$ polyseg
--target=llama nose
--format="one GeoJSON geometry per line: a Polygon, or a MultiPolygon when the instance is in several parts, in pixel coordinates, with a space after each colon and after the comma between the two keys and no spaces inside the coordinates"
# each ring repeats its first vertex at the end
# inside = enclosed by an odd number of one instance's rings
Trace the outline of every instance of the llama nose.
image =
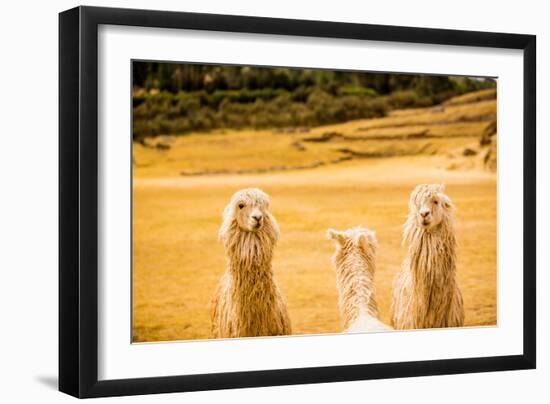
{"type": "Polygon", "coordinates": [[[421,211],[420,214],[422,218],[426,218],[429,214],[430,212],[427,210],[423,210],[425,211],[421,211]]]}
{"type": "Polygon", "coordinates": [[[262,216],[260,215],[253,215],[252,217],[256,222],[260,222],[262,220],[262,216]]]}

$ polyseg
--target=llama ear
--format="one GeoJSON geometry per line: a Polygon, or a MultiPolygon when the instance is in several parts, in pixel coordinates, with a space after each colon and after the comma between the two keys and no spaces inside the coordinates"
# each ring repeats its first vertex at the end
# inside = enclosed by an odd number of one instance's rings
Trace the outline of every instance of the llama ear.
{"type": "Polygon", "coordinates": [[[226,235],[229,229],[233,214],[233,205],[234,204],[230,203],[224,209],[222,213],[222,223],[219,229],[218,234],[218,240],[220,241],[224,241],[226,235]]]}
{"type": "Polygon", "coordinates": [[[358,246],[359,246],[365,250],[372,246],[376,246],[377,244],[377,240],[374,232],[369,232],[371,233],[360,233],[357,237],[356,241],[358,246]]]}
{"type": "Polygon", "coordinates": [[[445,188],[445,184],[444,183],[440,183],[438,187],[439,188],[439,192],[444,192],[446,187],[445,188]]]}
{"type": "Polygon", "coordinates": [[[330,239],[336,241],[341,244],[343,244],[345,241],[345,236],[343,232],[335,230],[336,229],[329,228],[326,233],[328,239],[330,239]]]}
{"type": "Polygon", "coordinates": [[[446,209],[450,209],[454,207],[454,206],[450,198],[446,197],[443,200],[443,205],[446,209]]]}
{"type": "Polygon", "coordinates": [[[280,236],[280,229],[278,223],[274,217],[270,212],[267,212],[267,218],[269,218],[268,223],[270,224],[272,231],[273,229],[273,234],[276,240],[278,240],[280,236]]]}
{"type": "Polygon", "coordinates": [[[368,248],[368,242],[366,234],[362,233],[361,233],[357,236],[356,241],[357,245],[365,250],[368,248]]]}
{"type": "Polygon", "coordinates": [[[222,220],[224,220],[224,221],[230,217],[233,213],[233,211],[235,208],[235,204],[231,203],[224,208],[224,209],[222,213],[222,220]]]}

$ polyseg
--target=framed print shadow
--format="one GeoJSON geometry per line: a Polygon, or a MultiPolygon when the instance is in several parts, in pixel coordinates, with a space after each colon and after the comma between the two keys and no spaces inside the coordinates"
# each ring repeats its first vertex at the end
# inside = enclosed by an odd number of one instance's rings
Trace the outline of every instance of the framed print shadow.
{"type": "Polygon", "coordinates": [[[81,398],[527,369],[536,367],[536,161],[536,37],[527,35],[143,10],[78,7],[59,14],[59,232],[59,391],[81,398]]]}

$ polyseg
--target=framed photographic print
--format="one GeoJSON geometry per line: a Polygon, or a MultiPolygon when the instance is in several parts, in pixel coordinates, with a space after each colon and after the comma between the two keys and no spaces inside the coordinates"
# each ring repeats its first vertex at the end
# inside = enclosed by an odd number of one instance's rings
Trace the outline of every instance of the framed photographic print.
{"type": "Polygon", "coordinates": [[[59,389],[78,398],[477,372],[535,368],[535,285],[535,36],[525,35],[157,11],[80,7],[60,13],[60,260],[59,389]]]}

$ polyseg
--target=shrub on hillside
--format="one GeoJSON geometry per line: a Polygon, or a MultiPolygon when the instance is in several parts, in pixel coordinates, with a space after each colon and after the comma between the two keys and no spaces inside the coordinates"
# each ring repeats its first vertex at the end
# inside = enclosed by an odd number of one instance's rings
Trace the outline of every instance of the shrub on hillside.
{"type": "Polygon", "coordinates": [[[348,86],[335,89],[316,87],[299,86],[292,92],[279,88],[246,89],[236,90],[216,90],[210,93],[203,90],[191,92],[181,91],[177,93],[140,91],[134,95],[133,106],[133,138],[139,140],[146,136],[153,136],[161,134],[182,134],[194,131],[206,131],[218,128],[249,128],[308,127],[341,122],[352,120],[385,116],[389,110],[406,108],[425,107],[436,104],[456,94],[446,90],[439,94],[424,95],[412,90],[400,90],[384,96],[377,96],[373,89],[356,86],[348,86]]]}

